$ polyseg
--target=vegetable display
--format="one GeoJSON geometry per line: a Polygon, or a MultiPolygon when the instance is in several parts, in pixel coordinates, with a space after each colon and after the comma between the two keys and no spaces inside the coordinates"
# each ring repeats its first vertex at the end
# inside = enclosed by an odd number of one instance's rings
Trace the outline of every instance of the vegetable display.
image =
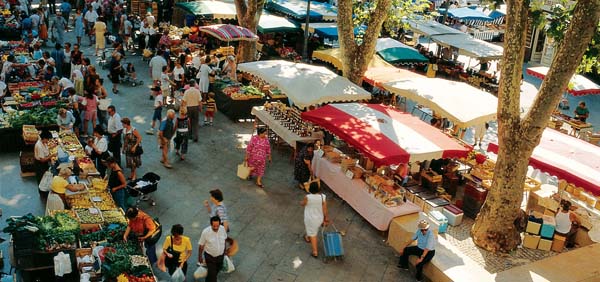
{"type": "Polygon", "coordinates": [[[99,210],[94,208],[90,208],[86,209],[76,208],[75,211],[79,219],[82,224],[99,224],[103,223],[103,219],[101,214],[99,210]]]}

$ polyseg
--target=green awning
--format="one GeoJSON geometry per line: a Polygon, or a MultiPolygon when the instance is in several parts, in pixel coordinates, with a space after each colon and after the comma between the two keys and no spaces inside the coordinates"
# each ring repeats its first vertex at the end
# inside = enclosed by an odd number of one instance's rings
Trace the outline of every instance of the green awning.
{"type": "Polygon", "coordinates": [[[175,6],[180,8],[189,13],[203,18],[222,19],[236,19],[236,11],[235,4],[226,2],[218,1],[210,1],[200,0],[202,1],[186,2],[178,2],[175,6]]]}
{"type": "Polygon", "coordinates": [[[288,19],[287,18],[269,14],[266,14],[263,10],[263,13],[260,18],[258,25],[258,32],[263,34],[267,33],[284,32],[296,32],[300,30],[300,28],[297,23],[288,19]]]}
{"type": "Polygon", "coordinates": [[[416,63],[423,63],[428,62],[428,59],[419,53],[419,51],[396,40],[389,38],[378,38],[376,45],[376,51],[386,62],[391,63],[409,64],[416,63]]]}

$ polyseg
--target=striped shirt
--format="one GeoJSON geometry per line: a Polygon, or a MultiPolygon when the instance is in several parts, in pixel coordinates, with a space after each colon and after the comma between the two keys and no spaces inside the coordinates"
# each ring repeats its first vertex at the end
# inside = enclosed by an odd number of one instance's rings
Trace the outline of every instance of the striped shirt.
{"type": "Polygon", "coordinates": [[[222,202],[220,205],[215,205],[211,203],[211,210],[210,217],[217,216],[221,219],[221,222],[228,221],[227,210],[227,209],[222,202]]]}

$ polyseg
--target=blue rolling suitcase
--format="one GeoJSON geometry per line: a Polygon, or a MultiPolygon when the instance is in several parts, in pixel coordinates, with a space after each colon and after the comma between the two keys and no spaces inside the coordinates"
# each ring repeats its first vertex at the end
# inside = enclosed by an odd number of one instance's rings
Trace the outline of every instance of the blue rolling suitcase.
{"type": "Polygon", "coordinates": [[[323,227],[321,231],[323,240],[324,259],[336,259],[338,258],[343,259],[344,253],[342,238],[341,233],[337,230],[333,224],[331,224],[334,231],[325,231],[327,226],[323,227]]]}

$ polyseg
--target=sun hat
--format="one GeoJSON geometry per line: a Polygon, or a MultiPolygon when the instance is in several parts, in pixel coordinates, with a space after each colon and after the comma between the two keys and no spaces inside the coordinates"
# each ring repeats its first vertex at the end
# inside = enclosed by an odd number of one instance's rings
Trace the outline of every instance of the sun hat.
{"type": "Polygon", "coordinates": [[[421,220],[420,222],[419,220],[418,227],[420,229],[429,229],[429,224],[427,220],[421,220]]]}

